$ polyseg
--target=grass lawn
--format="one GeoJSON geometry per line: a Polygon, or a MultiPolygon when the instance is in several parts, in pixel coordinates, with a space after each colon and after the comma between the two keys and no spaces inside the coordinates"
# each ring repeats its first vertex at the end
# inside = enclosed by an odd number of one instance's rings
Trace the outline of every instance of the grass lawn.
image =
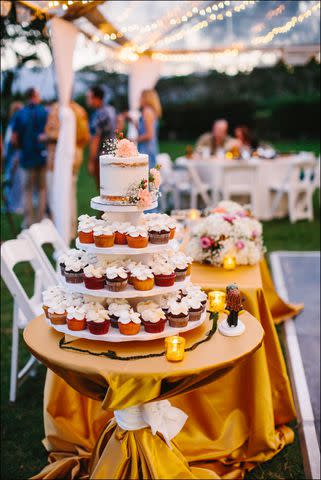
{"type": "MultiPolygon", "coordinates": [[[[2,427],[1,431],[2,447],[1,456],[2,460],[1,478],[5,480],[18,479],[24,480],[39,471],[46,463],[46,453],[40,442],[43,436],[42,409],[42,401],[45,372],[44,367],[40,366],[36,377],[28,379],[19,390],[17,403],[11,406],[8,401],[9,389],[9,377],[11,342],[12,301],[10,294],[1,280],[1,374],[2,378],[1,399],[1,405],[2,427]]],[[[287,219],[265,222],[264,228],[265,236],[265,243],[269,252],[276,250],[319,250],[320,246],[319,226],[319,204],[316,196],[315,207],[315,220],[311,222],[299,222],[292,226],[287,219]]],[[[273,459],[259,466],[247,475],[248,479],[263,480],[278,479],[291,480],[304,479],[302,462],[297,434],[295,443],[287,447],[273,459]]],[[[97,194],[93,179],[88,177],[85,164],[80,171],[78,190],[78,197],[79,213],[92,213],[89,204],[90,198],[97,194]]],[[[318,143],[282,143],[275,146],[281,151],[290,151],[309,150],[319,153],[320,148],[318,143]]],[[[173,159],[183,154],[186,144],[192,142],[161,142],[161,151],[169,153],[173,159]]],[[[33,282],[32,273],[28,266],[22,264],[17,267],[16,272],[30,295],[33,282]]],[[[1,237],[2,241],[13,238],[13,233],[6,217],[1,213],[1,237]]],[[[21,222],[21,216],[14,216],[13,220],[18,232],[21,222]]],[[[27,352],[23,350],[22,363],[28,358],[27,352]]],[[[296,431],[296,423],[291,425],[296,431]]]]}

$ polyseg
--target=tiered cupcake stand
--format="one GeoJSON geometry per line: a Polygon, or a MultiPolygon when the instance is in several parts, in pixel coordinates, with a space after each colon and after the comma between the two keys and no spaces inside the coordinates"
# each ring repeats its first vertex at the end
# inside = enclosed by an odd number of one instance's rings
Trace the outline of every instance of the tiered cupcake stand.
{"type": "MultiPolygon", "coordinates": [[[[62,275],[60,278],[60,282],[67,291],[80,293],[84,294],[87,301],[96,301],[107,298],[119,298],[130,299],[130,303],[133,307],[140,301],[146,298],[157,300],[158,296],[165,294],[177,292],[189,281],[187,277],[186,281],[175,282],[173,286],[167,287],[154,286],[152,290],[144,291],[136,290],[133,286],[128,285],[125,290],[118,292],[113,292],[106,289],[101,289],[97,290],[87,289],[84,284],[77,284],[67,283],[62,275]]],[[[167,324],[163,332],[153,334],[145,332],[142,325],[141,331],[135,335],[122,335],[117,328],[110,327],[108,333],[103,335],[95,335],[90,333],[89,330],[75,331],[69,330],[67,325],[51,325],[57,331],[77,337],[98,341],[115,342],[142,341],[152,340],[166,337],[194,329],[201,325],[206,320],[206,313],[205,311],[199,321],[189,322],[187,326],[182,328],[175,328],[171,327],[167,324]]],[[[105,257],[107,256],[113,260],[133,255],[137,261],[146,261],[150,255],[159,253],[165,250],[173,249],[173,242],[163,245],[150,244],[145,248],[131,248],[126,245],[118,245],[108,248],[99,248],[92,244],[82,244],[77,238],[76,243],[77,248],[105,257]]],[[[129,222],[134,225],[137,224],[144,210],[134,206],[112,206],[108,205],[99,197],[95,197],[91,202],[91,208],[109,213],[109,218],[113,221],[129,222]]],[[[151,209],[156,207],[157,203],[151,206],[151,209]]]]}

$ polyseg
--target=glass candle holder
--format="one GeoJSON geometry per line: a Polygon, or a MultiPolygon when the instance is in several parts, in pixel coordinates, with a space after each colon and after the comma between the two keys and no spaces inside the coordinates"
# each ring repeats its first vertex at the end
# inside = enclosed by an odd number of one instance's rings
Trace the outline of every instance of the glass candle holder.
{"type": "Polygon", "coordinates": [[[234,256],[230,255],[226,255],[223,260],[223,265],[224,269],[229,270],[234,270],[236,267],[236,259],[234,256]]]}
{"type": "Polygon", "coordinates": [[[185,349],[185,340],[183,337],[177,336],[173,336],[165,338],[165,351],[166,359],[173,362],[182,361],[184,357],[185,349]]]}
{"type": "Polygon", "coordinates": [[[209,305],[209,311],[218,313],[224,310],[226,301],[226,296],[225,292],[219,291],[212,291],[208,293],[209,305]]]}

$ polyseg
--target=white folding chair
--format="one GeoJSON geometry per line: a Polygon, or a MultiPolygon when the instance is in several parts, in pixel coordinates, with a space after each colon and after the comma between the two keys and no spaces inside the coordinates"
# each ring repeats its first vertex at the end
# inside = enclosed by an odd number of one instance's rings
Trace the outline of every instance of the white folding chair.
{"type": "MultiPolygon", "coordinates": [[[[32,224],[29,229],[24,230],[19,234],[18,238],[29,238],[35,247],[43,263],[43,267],[47,270],[48,274],[52,277],[53,281],[57,282],[57,275],[46,254],[43,249],[43,245],[50,244],[53,248],[55,261],[62,252],[66,252],[69,248],[57,230],[53,222],[47,218],[38,223],[32,224]]],[[[56,270],[60,267],[57,263],[56,270]]]]}
{"type": "Polygon", "coordinates": [[[12,333],[11,367],[10,384],[10,393],[9,398],[13,403],[16,399],[17,388],[21,383],[34,368],[35,359],[32,355],[21,371],[18,371],[19,349],[19,329],[23,329],[30,320],[42,313],[42,300],[41,296],[43,289],[55,284],[47,271],[43,269],[43,264],[33,244],[27,239],[21,238],[4,242],[1,246],[1,275],[14,300],[13,314],[12,333]],[[34,292],[31,298],[28,297],[22,285],[14,271],[14,266],[21,262],[29,262],[35,273],[34,292]]]}
{"type": "Polygon", "coordinates": [[[221,185],[219,189],[219,192],[223,200],[230,200],[235,199],[235,197],[247,196],[253,212],[255,212],[256,202],[256,193],[257,183],[256,179],[257,175],[257,165],[244,164],[240,162],[240,164],[222,165],[222,178],[221,185]]]}
{"type": "Polygon", "coordinates": [[[186,167],[189,174],[191,184],[190,201],[190,208],[197,209],[198,197],[201,197],[207,208],[212,204],[211,198],[208,192],[211,190],[209,184],[202,181],[197,170],[194,165],[191,164],[191,162],[187,162],[186,167]]]}
{"type": "Polygon", "coordinates": [[[287,198],[289,215],[291,223],[294,223],[298,220],[304,219],[313,220],[313,194],[319,183],[319,167],[317,162],[309,159],[307,160],[298,160],[290,165],[284,177],[279,184],[271,184],[269,187],[270,193],[274,196],[271,207],[271,212],[272,218],[276,213],[285,195],[287,198]]]}

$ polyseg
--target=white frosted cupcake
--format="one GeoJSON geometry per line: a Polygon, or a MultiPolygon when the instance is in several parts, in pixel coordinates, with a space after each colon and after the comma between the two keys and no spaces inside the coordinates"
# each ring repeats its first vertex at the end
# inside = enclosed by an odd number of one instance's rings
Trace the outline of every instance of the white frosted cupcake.
{"type": "Polygon", "coordinates": [[[176,275],[174,270],[175,270],[174,266],[170,263],[165,263],[160,260],[159,260],[152,265],[152,271],[154,275],[155,280],[155,284],[158,286],[163,287],[173,286],[175,281],[175,277],[176,275]]]}
{"type": "Polygon", "coordinates": [[[168,226],[163,222],[159,221],[154,221],[156,222],[151,222],[148,227],[149,241],[153,244],[166,244],[169,242],[170,234],[170,230],[168,226]]]}
{"type": "Polygon", "coordinates": [[[189,321],[196,321],[200,320],[201,317],[203,312],[203,306],[201,300],[199,296],[195,296],[191,295],[193,296],[187,296],[182,299],[182,302],[187,304],[188,309],[189,313],[189,321]]]}
{"type": "Polygon", "coordinates": [[[147,290],[151,290],[154,286],[154,277],[153,273],[150,268],[144,265],[140,266],[138,266],[132,269],[131,274],[131,280],[132,284],[136,290],[147,291],[147,290]]]}
{"type": "Polygon", "coordinates": [[[115,244],[122,245],[126,245],[127,243],[126,235],[128,230],[131,226],[132,225],[128,222],[113,222],[112,226],[115,232],[115,244]]]}
{"type": "Polygon", "coordinates": [[[159,304],[153,301],[144,301],[137,303],[136,309],[138,313],[142,314],[143,311],[147,309],[147,310],[151,310],[159,308],[159,304]]]}
{"type": "Polygon", "coordinates": [[[96,247],[105,248],[109,248],[113,246],[114,245],[115,237],[115,233],[113,227],[110,225],[104,224],[106,225],[98,225],[93,229],[93,233],[94,241],[96,247]]]}
{"type": "Polygon", "coordinates": [[[106,288],[111,291],[118,292],[123,290],[126,288],[128,281],[128,275],[124,268],[122,267],[108,267],[106,270],[106,288]]]}
{"type": "Polygon", "coordinates": [[[87,265],[84,269],[84,275],[83,275],[85,286],[86,288],[91,289],[97,290],[98,289],[104,289],[105,285],[106,276],[104,267],[98,264],[97,265],[93,264],[89,264],[91,265],[87,265]]]}
{"type": "Polygon", "coordinates": [[[103,308],[94,308],[96,307],[87,309],[86,317],[87,319],[87,325],[90,333],[97,335],[102,335],[108,333],[110,322],[108,312],[103,308]]]}
{"type": "Polygon", "coordinates": [[[141,318],[139,313],[138,312],[130,311],[122,311],[120,314],[118,322],[119,329],[120,333],[124,334],[125,335],[135,335],[139,333],[141,324],[141,318]]]}
{"type": "Polygon", "coordinates": [[[57,325],[62,325],[66,324],[67,313],[66,308],[66,303],[64,302],[52,302],[52,303],[48,310],[48,316],[52,324],[57,325]]]}
{"type": "Polygon", "coordinates": [[[187,326],[189,319],[189,309],[185,302],[179,301],[174,301],[170,303],[167,316],[168,317],[170,326],[176,328],[181,328],[187,326]]]}
{"type": "Polygon", "coordinates": [[[118,328],[118,323],[119,317],[122,311],[130,311],[131,307],[127,301],[126,300],[122,303],[116,303],[114,302],[109,304],[108,309],[107,309],[111,323],[111,327],[118,328]]]}
{"type": "Polygon", "coordinates": [[[164,331],[165,326],[167,319],[165,314],[161,308],[154,309],[146,309],[142,312],[141,316],[145,331],[149,333],[159,333],[164,331]]]}
{"type": "Polygon", "coordinates": [[[66,282],[74,284],[83,283],[83,273],[84,263],[82,260],[75,257],[68,257],[70,258],[66,259],[65,266],[65,272],[64,274],[66,282]]]}
{"type": "Polygon", "coordinates": [[[133,226],[128,229],[126,234],[126,238],[128,246],[132,248],[144,248],[148,246],[148,234],[147,230],[143,227],[138,227],[140,226],[135,227],[133,226]]]}
{"type": "Polygon", "coordinates": [[[86,327],[86,309],[82,306],[76,307],[72,306],[67,308],[67,320],[66,318],[67,324],[69,329],[73,331],[80,331],[85,329],[86,327]]]}

